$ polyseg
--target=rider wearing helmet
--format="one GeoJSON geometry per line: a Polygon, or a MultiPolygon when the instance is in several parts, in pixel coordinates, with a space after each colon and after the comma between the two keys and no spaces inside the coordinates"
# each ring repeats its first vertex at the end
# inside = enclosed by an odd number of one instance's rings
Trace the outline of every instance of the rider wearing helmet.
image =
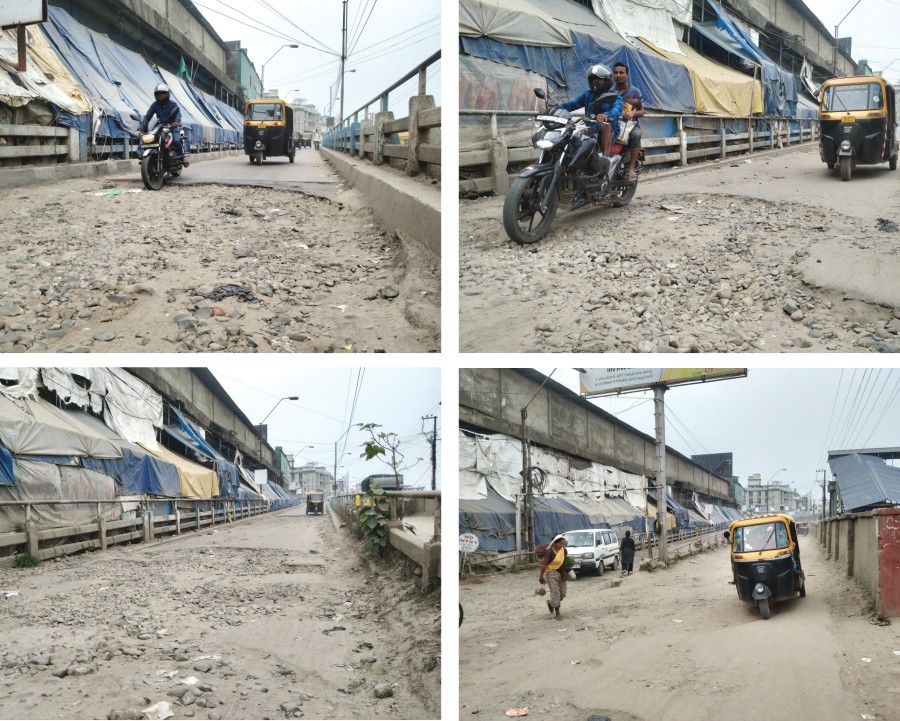
{"type": "Polygon", "coordinates": [[[573,99],[559,105],[560,108],[571,111],[583,107],[586,115],[596,115],[601,128],[601,146],[603,155],[609,156],[612,140],[612,127],[617,128],[623,105],[621,97],[617,93],[614,101],[595,104],[595,99],[606,93],[614,92],[613,85],[612,72],[606,65],[596,64],[589,69],[587,75],[589,89],[585,91],[573,99]]]}
{"type": "MultiPolygon", "coordinates": [[[[181,109],[171,98],[169,89],[167,85],[160,83],[155,87],[154,94],[155,100],[148,110],[141,124],[141,132],[147,133],[151,118],[155,115],[159,123],[178,127],[181,122],[181,109]]],[[[189,164],[189,158],[183,154],[184,150],[181,142],[180,133],[174,132],[172,136],[173,144],[177,153],[183,156],[183,164],[186,168],[189,164]]]]}

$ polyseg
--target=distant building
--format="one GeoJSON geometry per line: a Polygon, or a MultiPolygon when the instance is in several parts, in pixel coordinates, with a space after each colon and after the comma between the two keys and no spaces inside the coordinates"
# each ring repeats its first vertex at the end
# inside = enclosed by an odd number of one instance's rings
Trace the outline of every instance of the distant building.
{"type": "Polygon", "coordinates": [[[334,478],[332,473],[324,465],[308,461],[305,465],[293,468],[291,474],[291,487],[288,489],[300,497],[311,491],[320,491],[330,496],[332,492],[334,478]]]}

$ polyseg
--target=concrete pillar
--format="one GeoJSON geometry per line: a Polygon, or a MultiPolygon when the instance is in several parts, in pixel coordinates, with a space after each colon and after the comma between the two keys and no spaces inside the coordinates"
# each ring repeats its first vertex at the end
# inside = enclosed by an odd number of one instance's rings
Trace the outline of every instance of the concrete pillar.
{"type": "Polygon", "coordinates": [[[855,518],[847,519],[847,569],[846,573],[848,577],[854,577],[854,557],[855,535],[856,525],[859,519],[855,518]]]}
{"type": "Polygon", "coordinates": [[[441,497],[439,496],[435,499],[434,522],[434,533],[431,541],[440,541],[441,535],[441,497]]]}
{"type": "Polygon", "coordinates": [[[196,530],[200,530],[200,512],[199,503],[195,502],[195,512],[196,530]]]}
{"type": "Polygon", "coordinates": [[[440,554],[441,548],[440,542],[429,541],[424,545],[425,557],[422,566],[422,578],[425,589],[430,587],[431,583],[439,577],[441,558],[440,554]]]}
{"type": "Polygon", "coordinates": [[[727,156],[726,131],[724,125],[724,120],[720,118],[720,127],[719,131],[720,135],[720,158],[724,160],[727,156]]]}
{"type": "Polygon", "coordinates": [[[748,147],[748,151],[751,155],[754,151],[754,132],[753,119],[748,117],[748,141],[749,145],[748,147]]]}
{"type": "Polygon", "coordinates": [[[144,541],[148,543],[154,541],[152,512],[148,510],[144,512],[142,517],[144,541]]]}
{"type": "Polygon", "coordinates": [[[216,523],[216,515],[217,511],[216,506],[216,502],[213,500],[210,501],[211,520],[211,524],[213,527],[216,523]]]}
{"type": "Polygon", "coordinates": [[[490,166],[490,172],[493,179],[493,190],[498,195],[507,195],[510,186],[508,168],[508,150],[504,140],[499,133],[496,115],[491,115],[491,139],[489,143],[489,148],[491,161],[490,166]]]}
{"type": "Polygon", "coordinates": [[[181,535],[181,516],[180,512],[176,507],[175,512],[175,519],[176,535],[181,535]]]}
{"type": "Polygon", "coordinates": [[[409,102],[408,129],[409,135],[407,153],[407,175],[414,176],[421,172],[419,160],[419,145],[423,143],[427,133],[419,128],[419,112],[432,109],[436,106],[432,95],[418,95],[410,98],[409,102]]]}
{"type": "Polygon", "coordinates": [[[358,156],[361,160],[365,158],[365,145],[367,137],[373,135],[374,131],[374,122],[370,119],[366,119],[362,121],[360,128],[360,141],[358,149],[358,156]]]}
{"type": "Polygon", "coordinates": [[[678,129],[680,159],[677,164],[679,166],[686,166],[688,163],[687,148],[687,135],[684,128],[684,120],[683,116],[679,116],[677,121],[678,129]]]}
{"type": "Polygon", "coordinates": [[[36,526],[33,522],[26,522],[27,546],[27,553],[32,556],[37,556],[39,549],[39,543],[38,530],[36,526]]]}
{"type": "Polygon", "coordinates": [[[71,163],[79,162],[80,158],[80,134],[77,128],[69,128],[67,140],[68,150],[67,161],[71,163]]]}
{"type": "Polygon", "coordinates": [[[108,543],[107,540],[107,523],[105,519],[101,517],[98,517],[98,530],[100,546],[100,549],[104,551],[107,550],[108,543]]]}
{"type": "Polygon", "coordinates": [[[394,120],[394,114],[390,111],[376,113],[374,117],[374,151],[372,160],[375,165],[384,165],[384,133],[383,128],[384,124],[394,120]]]}

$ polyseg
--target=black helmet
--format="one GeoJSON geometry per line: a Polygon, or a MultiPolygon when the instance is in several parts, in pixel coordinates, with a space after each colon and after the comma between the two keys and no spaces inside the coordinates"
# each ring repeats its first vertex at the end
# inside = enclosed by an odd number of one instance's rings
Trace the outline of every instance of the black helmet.
{"type": "Polygon", "coordinates": [[[161,83],[156,86],[154,92],[154,96],[157,101],[165,101],[169,100],[170,95],[170,91],[167,85],[161,83]]]}
{"type": "Polygon", "coordinates": [[[601,64],[597,64],[590,67],[587,76],[589,87],[593,92],[607,92],[612,86],[612,71],[606,66],[601,64]],[[595,89],[595,80],[600,83],[595,89]]]}

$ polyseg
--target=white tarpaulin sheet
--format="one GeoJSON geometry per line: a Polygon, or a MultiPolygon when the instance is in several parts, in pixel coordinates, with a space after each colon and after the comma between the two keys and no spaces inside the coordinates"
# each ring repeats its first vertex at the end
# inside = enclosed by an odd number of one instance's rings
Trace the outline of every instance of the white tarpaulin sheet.
{"type": "Polygon", "coordinates": [[[37,393],[38,373],[37,369],[27,368],[0,368],[0,379],[7,382],[12,382],[12,385],[0,385],[0,393],[11,398],[36,397],[37,393]]]}
{"type": "Polygon", "coordinates": [[[163,426],[163,398],[143,381],[121,369],[109,369],[105,380],[106,390],[104,420],[107,425],[129,441],[143,446],[149,450],[158,448],[155,429],[163,426]]]}
{"type": "Polygon", "coordinates": [[[501,42],[531,46],[568,47],[572,46],[570,31],[566,25],[556,20],[540,8],[540,3],[526,0],[460,0],[459,34],[474,37],[487,37],[501,42]]]}
{"type": "Polygon", "coordinates": [[[121,451],[108,439],[98,435],[72,415],[39,398],[11,398],[0,394],[0,440],[14,454],[29,455],[91,456],[97,458],[117,459],[122,457],[121,451]]]}
{"type": "Polygon", "coordinates": [[[692,21],[691,6],[688,2],[680,4],[675,0],[591,0],[595,14],[601,18],[616,32],[626,39],[637,37],[648,40],[656,46],[673,53],[681,53],[678,43],[681,37],[674,24],[674,20],[689,27],[692,21]]]}
{"type": "Polygon", "coordinates": [[[76,405],[83,409],[88,409],[97,414],[101,413],[103,408],[103,398],[105,394],[104,369],[90,368],[73,369],[53,368],[46,368],[41,370],[41,380],[45,387],[55,392],[58,397],[66,403],[76,405]],[[76,381],[75,376],[79,376],[90,381],[85,388],[85,383],[76,381]]]}
{"type": "Polygon", "coordinates": [[[28,27],[27,32],[26,71],[18,71],[18,50],[15,30],[0,31],[0,100],[13,107],[19,107],[38,97],[74,114],[90,112],[90,103],[77,87],[69,74],[52,51],[44,35],[28,27]],[[16,84],[12,79],[14,74],[22,84],[16,84]]]}
{"type": "MultiPolygon", "coordinates": [[[[460,474],[460,498],[475,499],[488,497],[488,485],[497,493],[508,500],[514,500],[515,495],[521,493],[522,446],[519,440],[504,435],[480,436],[472,437],[461,432],[459,438],[460,474]]],[[[538,447],[531,447],[531,467],[541,468],[545,476],[545,484],[541,491],[544,495],[569,497],[578,494],[600,497],[608,493],[620,495],[630,492],[642,495],[645,483],[644,477],[598,463],[583,461],[578,463],[566,456],[538,447]]]]}

